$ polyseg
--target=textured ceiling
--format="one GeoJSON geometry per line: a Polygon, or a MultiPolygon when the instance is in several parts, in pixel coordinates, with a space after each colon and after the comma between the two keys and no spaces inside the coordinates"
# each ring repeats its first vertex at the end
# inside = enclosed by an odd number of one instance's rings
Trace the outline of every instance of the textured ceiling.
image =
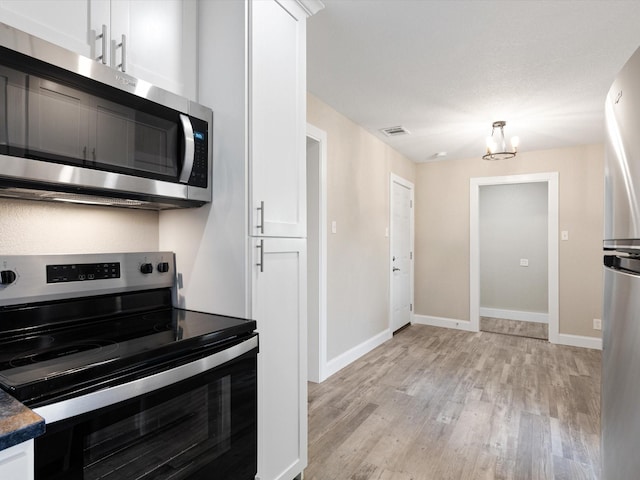
{"type": "Polygon", "coordinates": [[[493,121],[506,120],[505,134],[520,136],[520,152],[602,142],[604,129],[603,105],[605,96],[616,74],[640,44],[640,1],[606,1],[552,0],[548,1],[418,0],[324,0],[326,7],[308,20],[308,91],[416,162],[433,161],[437,152],[447,152],[446,159],[481,157],[493,121]],[[385,137],[378,129],[397,125],[405,127],[412,134],[399,137],[385,137]]]}

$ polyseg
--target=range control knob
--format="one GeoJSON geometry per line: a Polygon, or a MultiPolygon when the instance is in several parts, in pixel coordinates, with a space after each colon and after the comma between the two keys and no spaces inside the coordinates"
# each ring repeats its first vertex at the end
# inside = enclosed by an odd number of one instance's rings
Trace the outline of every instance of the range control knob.
{"type": "Polygon", "coordinates": [[[140,272],[144,274],[151,274],[153,271],[153,265],[150,263],[142,263],[140,267],[140,272]]]}
{"type": "Polygon", "coordinates": [[[2,270],[4,271],[0,271],[0,285],[7,285],[12,283],[16,280],[17,276],[15,272],[11,270],[2,270]]]}
{"type": "Polygon", "coordinates": [[[169,263],[167,262],[160,262],[159,264],[158,262],[157,268],[158,272],[163,273],[165,273],[169,271],[169,263]]]}

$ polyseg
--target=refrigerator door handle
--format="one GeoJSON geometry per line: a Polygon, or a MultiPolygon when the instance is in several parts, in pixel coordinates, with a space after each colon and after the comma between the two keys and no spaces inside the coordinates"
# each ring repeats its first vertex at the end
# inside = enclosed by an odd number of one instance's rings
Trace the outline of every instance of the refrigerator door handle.
{"type": "Polygon", "coordinates": [[[636,275],[640,275],[640,258],[634,257],[623,256],[613,255],[604,255],[604,265],[609,268],[614,270],[618,270],[636,275]]]}

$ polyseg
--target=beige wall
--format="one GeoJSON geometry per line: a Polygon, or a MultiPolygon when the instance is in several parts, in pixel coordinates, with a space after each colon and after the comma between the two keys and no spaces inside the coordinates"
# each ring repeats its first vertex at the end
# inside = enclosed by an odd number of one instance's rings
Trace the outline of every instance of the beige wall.
{"type": "Polygon", "coordinates": [[[327,359],[330,360],[386,330],[389,322],[389,240],[385,235],[385,229],[389,227],[389,185],[391,172],[413,182],[415,177],[415,165],[371,134],[309,93],[307,105],[307,121],[327,133],[327,174],[328,222],[327,231],[331,233],[331,222],[336,221],[337,234],[328,233],[327,298],[327,359]]]}
{"type": "Polygon", "coordinates": [[[131,251],[152,251],[158,249],[158,212],[148,211],[84,205],[70,205],[59,203],[5,199],[0,199],[0,255],[88,253],[101,253],[131,251]]]}
{"type": "Polygon", "coordinates": [[[560,333],[587,336],[600,337],[600,332],[592,330],[592,319],[601,317],[602,275],[601,264],[603,221],[603,173],[604,150],[601,144],[543,151],[522,153],[512,160],[489,162],[477,158],[436,162],[418,165],[416,174],[415,313],[424,315],[469,321],[469,202],[470,178],[559,171],[559,231],[568,230],[569,241],[559,241],[559,297],[560,301],[559,324],[560,333]]]}

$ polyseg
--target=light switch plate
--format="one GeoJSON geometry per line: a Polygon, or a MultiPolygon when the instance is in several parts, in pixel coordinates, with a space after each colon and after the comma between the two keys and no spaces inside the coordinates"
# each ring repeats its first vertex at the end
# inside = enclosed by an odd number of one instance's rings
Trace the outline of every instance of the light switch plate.
{"type": "Polygon", "coordinates": [[[569,237],[569,232],[567,231],[561,231],[561,240],[564,241],[568,241],[569,237]]]}
{"type": "Polygon", "coordinates": [[[528,267],[529,266],[529,262],[528,259],[520,259],[520,266],[524,267],[528,267]]]}

